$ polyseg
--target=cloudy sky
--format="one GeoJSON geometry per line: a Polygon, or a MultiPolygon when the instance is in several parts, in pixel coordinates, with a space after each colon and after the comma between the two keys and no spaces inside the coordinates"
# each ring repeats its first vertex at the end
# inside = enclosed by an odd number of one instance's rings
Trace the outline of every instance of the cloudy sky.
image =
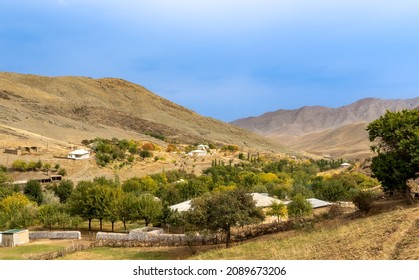
{"type": "Polygon", "coordinates": [[[204,115],[227,121],[281,109],[293,109],[308,105],[342,106],[365,97],[375,97],[393,99],[419,97],[419,2],[415,0],[382,1],[374,0],[353,0],[349,1],[327,0],[117,0],[2,0],[0,4],[0,71],[16,72],[52,76],[72,75],[95,77],[118,77],[142,85],[159,95],[204,115]]]}

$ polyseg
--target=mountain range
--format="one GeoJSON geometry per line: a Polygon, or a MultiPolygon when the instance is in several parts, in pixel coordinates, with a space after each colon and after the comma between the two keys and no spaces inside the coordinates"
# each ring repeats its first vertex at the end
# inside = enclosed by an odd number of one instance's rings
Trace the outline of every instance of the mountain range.
{"type": "Polygon", "coordinates": [[[236,120],[231,123],[249,130],[274,140],[296,150],[304,151],[308,153],[321,156],[325,156],[351,158],[363,158],[371,156],[370,145],[366,128],[369,123],[384,114],[386,110],[393,111],[398,111],[404,109],[412,109],[419,106],[419,97],[409,99],[403,99],[389,100],[374,98],[368,98],[360,100],[349,105],[336,108],[331,108],[320,106],[308,106],[293,110],[280,110],[266,113],[256,117],[250,117],[236,120]]]}
{"type": "Polygon", "coordinates": [[[151,92],[142,86],[118,78],[107,78],[95,79],[87,77],[47,77],[34,75],[0,72],[0,147],[35,144],[40,142],[58,146],[79,145],[83,139],[103,138],[150,139],[163,145],[170,143],[192,144],[205,143],[238,145],[242,150],[303,154],[321,157],[325,155],[348,158],[364,158],[371,155],[366,127],[368,123],[382,115],[387,110],[394,111],[419,107],[419,98],[391,100],[372,98],[363,99],[349,105],[337,108],[331,108],[319,106],[308,106],[293,110],[281,110],[266,113],[260,116],[244,118],[228,123],[200,115],[187,108],[178,105],[151,92]]]}

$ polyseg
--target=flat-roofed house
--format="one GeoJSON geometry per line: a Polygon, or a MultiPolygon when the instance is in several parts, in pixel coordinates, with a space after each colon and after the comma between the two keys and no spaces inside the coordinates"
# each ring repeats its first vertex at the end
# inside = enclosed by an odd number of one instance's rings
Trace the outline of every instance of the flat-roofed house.
{"type": "Polygon", "coordinates": [[[67,155],[67,158],[77,160],[85,159],[89,159],[90,157],[90,152],[86,150],[82,149],[78,149],[80,150],[75,150],[71,152],[67,155]]]}
{"type": "Polygon", "coordinates": [[[29,231],[26,229],[12,229],[0,233],[2,237],[1,239],[1,243],[3,247],[13,247],[29,243],[29,231]]]}

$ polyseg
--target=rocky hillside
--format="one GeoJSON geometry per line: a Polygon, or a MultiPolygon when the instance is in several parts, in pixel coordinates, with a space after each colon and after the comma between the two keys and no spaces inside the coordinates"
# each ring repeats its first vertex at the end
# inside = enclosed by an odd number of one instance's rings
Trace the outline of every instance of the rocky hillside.
{"type": "Polygon", "coordinates": [[[320,155],[329,154],[336,157],[362,158],[371,155],[369,151],[369,143],[365,129],[368,123],[380,117],[386,110],[395,111],[403,109],[412,109],[419,106],[419,97],[411,99],[387,100],[372,98],[363,99],[349,105],[337,108],[332,108],[317,106],[303,107],[296,110],[279,110],[274,112],[270,112],[257,117],[251,117],[237,120],[232,122],[232,124],[251,130],[261,135],[274,139],[279,143],[285,143],[292,148],[304,150],[308,152],[320,155]]]}
{"type": "MultiPolygon", "coordinates": [[[[40,135],[46,139],[79,144],[81,140],[98,137],[135,139],[153,136],[159,138],[164,138],[172,142],[191,144],[201,142],[226,144],[235,144],[241,147],[250,149],[280,151],[280,146],[265,138],[233,125],[200,115],[154,94],[143,87],[120,79],[111,78],[95,79],[84,77],[46,77],[8,73],[0,73],[0,134],[2,139],[27,138],[32,134],[40,135]]],[[[0,146],[6,146],[4,142],[0,146]]]]}

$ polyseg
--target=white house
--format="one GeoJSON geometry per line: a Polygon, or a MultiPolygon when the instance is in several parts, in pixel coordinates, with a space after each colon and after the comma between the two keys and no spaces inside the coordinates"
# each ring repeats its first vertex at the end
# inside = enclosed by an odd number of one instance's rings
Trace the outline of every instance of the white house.
{"type": "Polygon", "coordinates": [[[199,150],[203,150],[206,151],[210,148],[208,147],[210,146],[201,144],[197,146],[198,151],[199,150]]]}
{"type": "Polygon", "coordinates": [[[78,149],[80,150],[75,150],[71,152],[67,155],[67,158],[77,160],[85,159],[89,159],[90,157],[90,152],[86,150],[82,149],[78,149]]]}
{"type": "Polygon", "coordinates": [[[343,168],[349,167],[351,165],[348,163],[342,163],[341,166],[343,168]]]}
{"type": "Polygon", "coordinates": [[[205,156],[209,153],[205,150],[194,150],[190,152],[189,151],[188,156],[205,156]]]}

